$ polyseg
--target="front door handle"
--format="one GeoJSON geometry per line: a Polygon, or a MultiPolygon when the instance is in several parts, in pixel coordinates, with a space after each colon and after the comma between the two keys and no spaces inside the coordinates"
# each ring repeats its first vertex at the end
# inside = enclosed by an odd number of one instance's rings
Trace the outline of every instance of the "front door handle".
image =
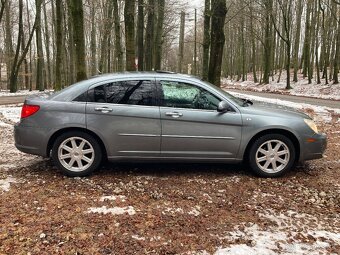
{"type": "Polygon", "coordinates": [[[178,112],[166,112],[166,116],[170,116],[174,118],[178,118],[183,116],[183,114],[178,112]]]}
{"type": "Polygon", "coordinates": [[[114,111],[112,110],[114,109],[107,107],[97,107],[93,110],[97,111],[101,111],[102,113],[106,113],[114,111]]]}

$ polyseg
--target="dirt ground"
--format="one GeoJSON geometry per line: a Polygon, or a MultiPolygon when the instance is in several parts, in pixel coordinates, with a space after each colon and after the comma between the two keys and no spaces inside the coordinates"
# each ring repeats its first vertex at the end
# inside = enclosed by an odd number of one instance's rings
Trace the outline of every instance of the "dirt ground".
{"type": "Polygon", "coordinates": [[[340,254],[340,139],[339,116],[333,116],[331,123],[319,123],[319,128],[328,135],[328,147],[325,158],[308,162],[281,178],[273,179],[264,179],[253,176],[244,165],[187,164],[106,164],[92,176],[85,178],[66,178],[56,168],[51,160],[24,154],[15,149],[13,138],[13,123],[0,116],[0,197],[0,254],[215,254],[272,254],[340,254]]]}

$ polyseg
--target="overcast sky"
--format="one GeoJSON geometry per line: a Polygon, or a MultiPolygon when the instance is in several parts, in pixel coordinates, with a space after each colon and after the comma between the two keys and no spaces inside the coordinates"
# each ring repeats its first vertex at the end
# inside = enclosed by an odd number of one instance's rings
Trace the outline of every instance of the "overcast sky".
{"type": "Polygon", "coordinates": [[[187,4],[188,8],[193,9],[197,8],[197,9],[201,10],[204,6],[204,0],[182,0],[182,2],[187,4]]]}

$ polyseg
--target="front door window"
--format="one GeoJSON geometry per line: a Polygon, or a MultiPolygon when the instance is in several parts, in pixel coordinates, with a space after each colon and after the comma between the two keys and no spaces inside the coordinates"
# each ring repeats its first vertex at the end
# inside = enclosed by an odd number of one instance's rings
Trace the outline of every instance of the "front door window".
{"type": "Polygon", "coordinates": [[[162,106],[168,107],[181,108],[197,109],[208,110],[216,110],[218,105],[221,100],[209,92],[199,87],[189,84],[180,82],[168,81],[160,81],[163,93],[162,106]]]}

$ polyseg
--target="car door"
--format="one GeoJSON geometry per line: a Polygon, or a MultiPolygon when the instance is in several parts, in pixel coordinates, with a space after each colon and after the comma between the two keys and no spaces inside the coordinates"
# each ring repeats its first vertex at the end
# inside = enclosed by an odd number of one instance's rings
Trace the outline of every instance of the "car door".
{"type": "Polygon", "coordinates": [[[156,96],[155,80],[152,78],[139,80],[123,80],[106,82],[92,86],[88,91],[88,102],[86,106],[86,116],[87,128],[101,136],[107,148],[109,158],[122,157],[152,157],[159,156],[160,152],[160,136],[161,130],[159,106],[157,105],[156,96]]]}
{"type": "Polygon", "coordinates": [[[241,139],[241,128],[242,122],[240,113],[236,110],[234,110],[224,113],[217,112],[217,107],[222,98],[195,84],[168,79],[157,79],[160,90],[161,104],[160,110],[162,127],[161,154],[164,157],[189,158],[200,158],[204,159],[213,158],[229,159],[236,158],[241,139]]]}

